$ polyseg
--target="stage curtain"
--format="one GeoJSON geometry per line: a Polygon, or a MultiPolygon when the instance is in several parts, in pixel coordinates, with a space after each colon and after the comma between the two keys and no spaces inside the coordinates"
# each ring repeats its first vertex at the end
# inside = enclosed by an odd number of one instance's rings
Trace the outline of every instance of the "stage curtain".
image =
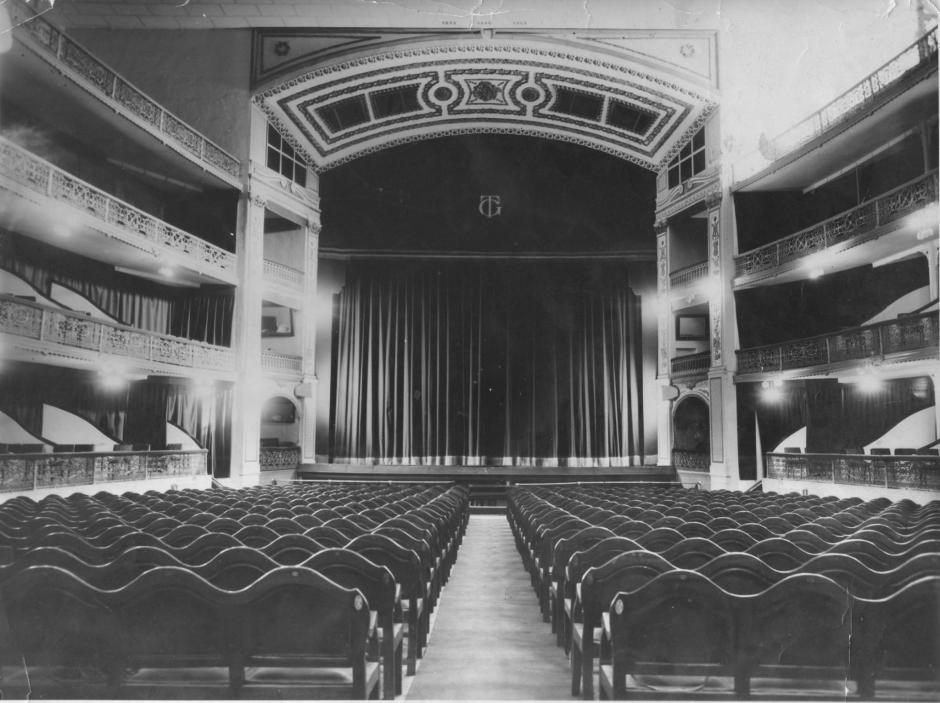
{"type": "Polygon", "coordinates": [[[628,286],[625,267],[611,264],[439,264],[362,264],[351,267],[339,298],[334,345],[335,370],[331,446],[334,461],[397,463],[627,465],[641,462],[642,428],[639,301],[628,286]]]}

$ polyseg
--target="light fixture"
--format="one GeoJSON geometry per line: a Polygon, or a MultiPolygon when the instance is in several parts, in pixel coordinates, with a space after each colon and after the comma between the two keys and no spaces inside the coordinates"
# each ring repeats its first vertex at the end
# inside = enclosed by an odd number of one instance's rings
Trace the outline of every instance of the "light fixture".
{"type": "Polygon", "coordinates": [[[166,278],[175,278],[175,272],[173,268],[169,266],[162,266],[158,269],[158,273],[162,276],[166,278]]]}
{"type": "Polygon", "coordinates": [[[824,275],[824,271],[820,268],[814,268],[809,271],[809,277],[812,279],[816,279],[821,277],[824,275]]]}
{"type": "Polygon", "coordinates": [[[63,238],[70,237],[72,233],[70,229],[65,225],[61,223],[58,223],[52,226],[52,233],[57,236],[63,238]]]}
{"type": "Polygon", "coordinates": [[[772,379],[761,381],[761,395],[763,399],[768,402],[776,402],[782,399],[783,395],[783,380],[778,378],[772,379]]]}

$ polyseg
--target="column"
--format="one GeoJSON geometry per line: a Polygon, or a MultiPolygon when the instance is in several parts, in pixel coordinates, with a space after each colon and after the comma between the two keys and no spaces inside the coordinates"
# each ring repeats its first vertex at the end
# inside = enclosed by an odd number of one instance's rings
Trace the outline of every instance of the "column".
{"type": "Polygon", "coordinates": [[[675,388],[671,386],[670,370],[672,313],[669,298],[669,237],[668,222],[657,222],[655,229],[657,240],[656,246],[657,258],[657,285],[658,299],[657,303],[658,325],[657,378],[661,390],[657,414],[657,466],[671,466],[672,462],[671,454],[673,439],[672,414],[672,402],[677,394],[675,388]]]}
{"type": "Polygon", "coordinates": [[[710,423],[710,480],[712,489],[737,489],[739,485],[739,473],[737,443],[737,408],[736,389],[733,381],[735,338],[735,316],[733,304],[732,286],[734,265],[731,226],[733,215],[731,199],[723,197],[719,191],[706,200],[708,229],[709,265],[709,309],[711,365],[708,375],[710,423]]]}
{"type": "Polygon", "coordinates": [[[236,355],[236,374],[232,426],[232,460],[230,476],[235,484],[253,485],[258,483],[260,473],[259,450],[261,403],[265,400],[262,396],[261,351],[261,319],[263,288],[263,257],[265,200],[259,196],[248,193],[243,195],[239,205],[236,246],[238,254],[238,286],[236,290],[232,345],[236,355]]]}
{"type": "Polygon", "coordinates": [[[318,317],[317,278],[319,246],[320,221],[318,212],[307,222],[304,230],[305,240],[305,257],[303,307],[301,313],[303,321],[303,377],[296,394],[301,399],[301,431],[302,463],[316,463],[316,433],[318,381],[316,373],[316,342],[318,317]]]}

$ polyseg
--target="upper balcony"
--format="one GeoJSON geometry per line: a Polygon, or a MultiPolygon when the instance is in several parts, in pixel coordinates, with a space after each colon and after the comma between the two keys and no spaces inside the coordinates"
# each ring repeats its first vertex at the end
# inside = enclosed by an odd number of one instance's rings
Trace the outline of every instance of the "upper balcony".
{"type": "Polygon", "coordinates": [[[803,188],[842,168],[860,160],[879,146],[884,134],[899,134],[936,114],[937,94],[937,27],[819,110],[734,164],[734,191],[761,190],[782,190],[803,188]]]}
{"type": "Polygon", "coordinates": [[[38,114],[46,121],[67,130],[72,126],[80,127],[84,137],[91,140],[105,153],[119,153],[122,159],[197,185],[216,188],[227,186],[241,190],[242,168],[240,160],[162,106],[56,27],[26,2],[14,0],[9,3],[15,43],[13,49],[4,56],[4,69],[0,86],[4,96],[26,111],[38,114]]]}
{"type": "Polygon", "coordinates": [[[821,375],[854,369],[866,363],[899,363],[940,357],[937,311],[902,316],[889,321],[842,330],[830,334],[745,349],[737,351],[737,381],[752,381],[782,374],[801,376],[821,375]]]}
{"type": "MultiPolygon", "coordinates": [[[[749,287],[774,276],[776,282],[807,277],[822,266],[821,258],[825,258],[830,268],[846,269],[890,256],[916,245],[926,230],[937,221],[938,188],[938,172],[933,170],[879,196],[804,229],[735,257],[735,288],[749,287]],[[923,222],[909,221],[921,219],[915,214],[924,211],[923,222]],[[858,248],[862,243],[870,243],[865,248],[858,248]]],[[[936,236],[930,228],[930,237],[936,236]]]]}
{"type": "Polygon", "coordinates": [[[670,291],[677,291],[685,289],[703,282],[708,276],[708,261],[702,261],[670,273],[670,291]]]}
{"type": "Polygon", "coordinates": [[[91,318],[84,314],[20,299],[10,295],[0,295],[0,341],[4,342],[4,357],[29,361],[53,359],[64,365],[83,367],[99,367],[103,364],[126,368],[130,371],[177,376],[195,374],[231,379],[235,371],[235,355],[231,348],[148,331],[91,318]]]}
{"type": "Polygon", "coordinates": [[[157,277],[161,268],[170,267],[176,280],[196,284],[210,282],[235,284],[237,280],[236,255],[169,224],[87,183],[6,139],[0,137],[0,191],[11,194],[0,211],[0,225],[62,248],[115,265],[149,273],[157,277]]]}

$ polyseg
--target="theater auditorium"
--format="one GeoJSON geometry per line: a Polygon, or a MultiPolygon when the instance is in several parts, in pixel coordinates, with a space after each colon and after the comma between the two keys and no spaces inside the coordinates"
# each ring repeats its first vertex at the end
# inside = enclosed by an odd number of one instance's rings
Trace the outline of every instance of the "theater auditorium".
{"type": "Polygon", "coordinates": [[[0,694],[4,699],[765,700],[940,700],[940,417],[939,413],[937,4],[927,0],[0,0],[0,694]]]}

